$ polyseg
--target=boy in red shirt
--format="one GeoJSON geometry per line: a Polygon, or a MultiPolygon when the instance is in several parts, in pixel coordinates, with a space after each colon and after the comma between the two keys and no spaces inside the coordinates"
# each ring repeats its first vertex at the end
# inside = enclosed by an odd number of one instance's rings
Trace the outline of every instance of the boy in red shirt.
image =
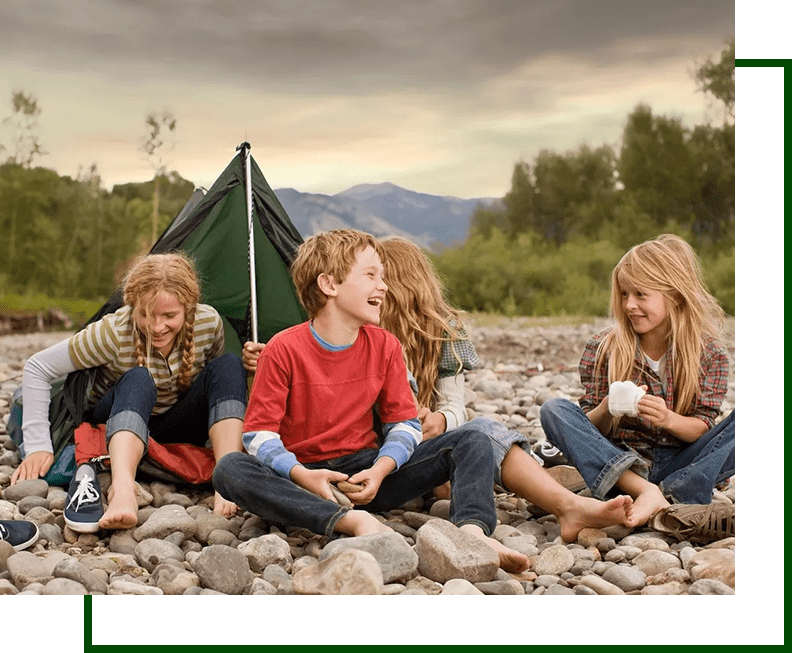
{"type": "Polygon", "coordinates": [[[297,290],[311,320],[273,336],[259,358],[243,429],[243,443],[248,453],[230,453],[217,462],[213,482],[220,495],[266,520],[307,529],[328,536],[338,533],[357,536],[390,530],[370,513],[390,510],[451,480],[452,490],[450,520],[497,550],[503,568],[513,571],[527,569],[527,558],[487,536],[495,529],[496,517],[492,487],[494,460],[489,439],[475,430],[458,429],[424,442],[398,339],[378,326],[381,305],[387,293],[379,244],[372,236],[353,230],[339,230],[310,237],[300,248],[291,270],[297,290]],[[364,487],[347,495],[357,509],[344,508],[335,501],[329,484],[344,480],[364,487]],[[371,410],[376,406],[383,425],[384,443],[378,448],[371,410]]]}

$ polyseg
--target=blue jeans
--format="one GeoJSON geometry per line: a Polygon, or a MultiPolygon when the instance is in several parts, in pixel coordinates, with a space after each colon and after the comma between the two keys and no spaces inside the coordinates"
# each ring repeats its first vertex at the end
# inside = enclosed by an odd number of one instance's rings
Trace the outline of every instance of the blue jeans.
{"type": "MultiPolygon", "coordinates": [[[[422,495],[450,480],[452,496],[449,519],[457,525],[472,524],[480,526],[488,536],[497,526],[493,492],[493,477],[495,469],[491,444],[487,436],[473,429],[467,431],[463,426],[419,444],[408,461],[383,479],[377,494],[370,503],[358,508],[371,512],[388,511],[422,495]]],[[[216,464],[213,477],[214,488],[224,497],[240,507],[269,521],[307,529],[315,533],[332,536],[336,524],[348,509],[311,493],[289,479],[282,477],[249,454],[237,452],[227,454],[216,464]]],[[[347,456],[304,465],[310,469],[329,469],[350,475],[372,466],[379,449],[364,449],[347,456]]]]}
{"type": "Polygon", "coordinates": [[[530,444],[528,438],[520,432],[508,429],[504,424],[487,417],[476,417],[457,428],[474,429],[483,433],[488,436],[493,452],[495,467],[495,475],[494,479],[497,484],[502,485],[501,468],[503,460],[514,444],[522,448],[527,452],[530,452],[530,444]]]}
{"type": "Polygon", "coordinates": [[[209,429],[217,422],[229,418],[243,419],[247,402],[247,382],[246,373],[239,357],[229,353],[209,361],[197,376],[182,397],[163,414],[152,415],[157,395],[156,387],[147,368],[143,367],[132,368],[106,393],[89,413],[87,420],[94,424],[106,424],[107,441],[118,431],[127,430],[136,434],[146,446],[150,434],[158,443],[191,443],[202,447],[206,444],[209,429]]]}
{"type": "MultiPolygon", "coordinates": [[[[654,449],[647,480],[657,485],[673,503],[708,504],[712,499],[712,490],[716,484],[732,476],[735,470],[735,418],[733,410],[731,414],[691,444],[679,448],[659,447],[654,449]]],[[[623,473],[641,459],[636,452],[622,449],[602,435],[579,406],[566,399],[552,399],[541,406],[540,420],[548,440],[561,450],[578,470],[595,497],[605,499],[623,473]]]]}

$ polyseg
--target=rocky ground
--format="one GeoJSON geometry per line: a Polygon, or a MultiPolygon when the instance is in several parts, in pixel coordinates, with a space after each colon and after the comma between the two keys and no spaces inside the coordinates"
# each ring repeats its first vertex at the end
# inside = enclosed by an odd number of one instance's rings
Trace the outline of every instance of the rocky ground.
{"type": "MultiPolygon", "coordinates": [[[[499,525],[493,536],[530,557],[531,570],[515,577],[500,570],[492,550],[446,522],[447,501],[424,498],[381,516],[394,532],[360,538],[329,539],[302,529],[283,528],[246,513],[228,520],[211,512],[211,490],[141,481],[140,522],[134,530],[79,535],[64,525],[65,490],[36,479],[9,486],[10,475],[20,459],[5,430],[11,395],[21,381],[21,368],[27,356],[70,335],[62,333],[5,336],[0,339],[0,519],[30,519],[39,525],[41,536],[35,546],[19,553],[0,541],[0,594],[394,594],[585,595],[608,594],[735,594],[735,538],[703,546],[679,541],[648,529],[583,529],[575,543],[563,543],[555,517],[495,486],[499,525]]],[[[550,397],[578,398],[582,392],[576,367],[587,338],[606,322],[563,325],[529,326],[526,320],[514,319],[492,326],[474,326],[472,332],[483,366],[467,376],[469,415],[487,415],[525,433],[533,442],[545,439],[538,418],[539,406],[550,397]]],[[[724,415],[734,408],[734,334],[732,322],[725,339],[733,362],[729,393],[722,411],[724,415]]],[[[735,502],[735,479],[721,492],[716,492],[715,500],[735,502]]],[[[105,491],[109,479],[101,478],[105,491]]]]}

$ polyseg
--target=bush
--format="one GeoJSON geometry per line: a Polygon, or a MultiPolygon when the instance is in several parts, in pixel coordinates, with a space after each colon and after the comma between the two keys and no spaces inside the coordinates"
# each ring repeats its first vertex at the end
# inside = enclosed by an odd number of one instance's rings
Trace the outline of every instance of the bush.
{"type": "MultiPolygon", "coordinates": [[[[570,316],[575,315],[606,316],[609,308],[611,272],[627,248],[620,244],[605,240],[574,239],[558,246],[529,233],[521,233],[515,238],[508,237],[500,230],[493,228],[487,236],[475,234],[464,244],[432,258],[446,286],[450,301],[463,310],[503,314],[507,316],[570,316]]],[[[702,258],[706,279],[712,291],[729,314],[734,314],[734,250],[730,248],[702,258]]]]}

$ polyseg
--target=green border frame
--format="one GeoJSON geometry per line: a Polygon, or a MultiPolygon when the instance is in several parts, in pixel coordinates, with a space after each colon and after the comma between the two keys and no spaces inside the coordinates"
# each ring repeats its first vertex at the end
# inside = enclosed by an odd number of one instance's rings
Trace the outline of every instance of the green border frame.
{"type": "Polygon", "coordinates": [[[777,285],[783,283],[784,227],[784,150],[785,75],[792,49],[788,33],[792,9],[785,0],[737,0],[740,127],[737,131],[737,297],[740,313],[741,378],[758,380],[740,385],[740,404],[748,416],[739,451],[741,478],[740,550],[737,556],[739,586],[734,597],[641,597],[610,606],[607,599],[568,599],[565,607],[543,598],[528,604],[528,597],[448,598],[352,597],[89,597],[36,597],[34,606],[27,606],[22,598],[2,597],[3,644],[25,646],[49,644],[63,653],[80,650],[102,651],[113,645],[147,646],[343,644],[348,645],[475,644],[610,644],[783,644],[784,583],[783,384],[783,296],[777,285]],[[741,446],[750,437],[753,446],[741,446]]]}

